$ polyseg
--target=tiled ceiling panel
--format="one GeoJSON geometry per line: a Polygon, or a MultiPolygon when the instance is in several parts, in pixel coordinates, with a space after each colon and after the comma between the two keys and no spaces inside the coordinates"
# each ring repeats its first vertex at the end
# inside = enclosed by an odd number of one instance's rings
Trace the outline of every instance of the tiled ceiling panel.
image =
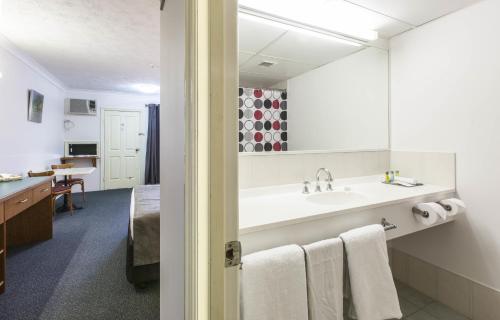
{"type": "Polygon", "coordinates": [[[240,72],[240,86],[250,88],[272,88],[274,84],[275,84],[284,80],[282,77],[278,78],[272,77],[268,75],[262,74],[257,74],[244,72],[240,72]]]}
{"type": "Polygon", "coordinates": [[[354,3],[406,22],[416,26],[420,25],[463,8],[467,6],[482,1],[480,0],[349,0],[349,2],[354,3]]]}
{"type": "Polygon", "coordinates": [[[360,47],[358,47],[343,43],[326,39],[313,37],[309,35],[299,33],[292,31],[290,31],[276,41],[260,53],[267,56],[276,57],[314,66],[319,66],[360,50],[360,47]]]}
{"type": "Polygon", "coordinates": [[[239,49],[246,52],[257,53],[268,45],[276,39],[281,35],[287,31],[285,29],[279,28],[240,18],[239,21],[239,49]]]}
{"type": "Polygon", "coordinates": [[[288,79],[297,76],[314,68],[315,67],[307,64],[299,63],[277,58],[269,57],[261,55],[257,55],[252,58],[240,68],[240,72],[245,72],[257,74],[263,74],[278,79],[284,78],[288,79]],[[261,66],[261,63],[272,63],[272,66],[261,66]]]}
{"type": "Polygon", "coordinates": [[[246,52],[240,50],[239,55],[239,65],[242,66],[244,64],[251,58],[255,55],[254,53],[250,53],[246,52]]]}

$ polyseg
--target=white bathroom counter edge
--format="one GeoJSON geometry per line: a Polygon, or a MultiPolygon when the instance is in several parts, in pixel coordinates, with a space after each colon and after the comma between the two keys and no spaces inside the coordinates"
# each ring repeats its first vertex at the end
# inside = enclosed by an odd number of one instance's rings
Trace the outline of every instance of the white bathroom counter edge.
{"type": "MultiPolygon", "coordinates": [[[[266,230],[317,220],[328,218],[339,215],[362,211],[409,202],[428,197],[446,197],[456,192],[456,189],[452,187],[443,187],[432,185],[426,185],[438,190],[430,192],[423,192],[418,194],[405,197],[398,197],[394,199],[377,201],[373,200],[365,204],[359,205],[355,205],[337,210],[329,210],[324,212],[311,215],[305,215],[301,217],[297,217],[286,220],[277,221],[244,227],[240,227],[239,231],[240,235],[248,234],[261,231],[266,230]]],[[[355,180],[362,181],[373,180],[373,177],[364,177],[360,178],[355,178],[355,180]]],[[[345,182],[352,181],[354,179],[346,179],[339,185],[345,185],[345,182]]],[[[388,186],[392,188],[396,186],[388,186]]]]}

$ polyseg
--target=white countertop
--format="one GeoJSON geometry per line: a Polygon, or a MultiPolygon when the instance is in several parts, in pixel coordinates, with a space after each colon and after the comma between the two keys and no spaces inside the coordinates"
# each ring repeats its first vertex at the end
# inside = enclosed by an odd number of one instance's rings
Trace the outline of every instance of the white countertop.
{"type": "MultiPolygon", "coordinates": [[[[389,185],[381,183],[381,175],[346,179],[335,180],[333,192],[339,192],[343,193],[342,197],[347,197],[348,201],[340,200],[334,203],[320,203],[311,201],[311,196],[319,196],[314,190],[314,182],[311,186],[309,195],[302,194],[303,184],[297,184],[246,189],[241,190],[239,207],[240,211],[240,234],[244,234],[327,217],[350,212],[370,209],[400,203],[427,196],[446,195],[456,190],[452,187],[431,185],[426,185],[408,188],[400,186],[389,185]]],[[[326,190],[320,194],[327,194],[326,190]]]]}
{"type": "Polygon", "coordinates": [[[61,169],[57,169],[53,170],[55,175],[58,176],[67,176],[72,175],[70,176],[77,175],[88,175],[94,172],[96,168],[94,167],[74,167],[76,168],[61,169]]]}

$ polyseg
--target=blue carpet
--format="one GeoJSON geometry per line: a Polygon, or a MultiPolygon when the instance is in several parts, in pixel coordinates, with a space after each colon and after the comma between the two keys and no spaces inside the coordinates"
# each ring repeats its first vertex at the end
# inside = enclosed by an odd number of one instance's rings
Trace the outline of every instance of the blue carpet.
{"type": "MultiPolygon", "coordinates": [[[[130,200],[130,189],[87,193],[87,208],[76,211],[74,215],[58,214],[54,223],[54,236],[51,240],[33,245],[9,250],[7,260],[7,286],[5,294],[0,295],[0,319],[18,320],[99,319],[159,319],[159,283],[153,283],[147,288],[138,292],[127,282],[125,274],[126,242],[130,200]]],[[[79,195],[75,195],[75,202],[81,201],[79,195]]]]}

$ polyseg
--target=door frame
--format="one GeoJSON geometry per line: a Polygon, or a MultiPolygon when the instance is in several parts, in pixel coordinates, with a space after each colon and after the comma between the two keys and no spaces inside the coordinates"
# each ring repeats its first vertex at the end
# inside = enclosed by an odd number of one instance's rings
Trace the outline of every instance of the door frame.
{"type": "Polygon", "coordinates": [[[135,107],[102,107],[99,112],[100,120],[100,169],[99,190],[106,190],[105,175],[105,156],[106,158],[105,149],[105,112],[108,111],[133,112],[139,112],[140,116],[140,131],[143,135],[140,136],[139,143],[140,170],[141,174],[139,178],[140,184],[144,184],[145,179],[144,175],[145,169],[145,160],[147,141],[147,118],[145,112],[145,108],[135,107]]]}
{"type": "Polygon", "coordinates": [[[239,239],[238,214],[238,134],[237,92],[238,88],[237,39],[237,0],[186,0],[186,88],[185,92],[186,100],[186,136],[185,235],[185,320],[239,320],[239,267],[225,268],[225,242],[239,239]]]}

